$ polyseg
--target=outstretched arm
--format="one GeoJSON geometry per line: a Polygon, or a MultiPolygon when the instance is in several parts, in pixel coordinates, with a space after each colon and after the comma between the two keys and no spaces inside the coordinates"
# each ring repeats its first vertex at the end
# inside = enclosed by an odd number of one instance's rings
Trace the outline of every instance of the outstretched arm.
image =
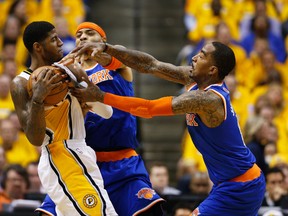
{"type": "Polygon", "coordinates": [[[146,53],[134,50],[128,49],[124,47],[120,46],[112,45],[105,43],[100,42],[96,43],[89,42],[82,45],[76,48],[72,51],[71,55],[63,59],[65,60],[69,60],[69,58],[75,58],[80,62],[82,56],[88,56],[87,55],[95,56],[99,53],[105,52],[113,56],[124,64],[140,72],[152,74],[156,76],[167,80],[185,85],[190,85],[193,81],[190,76],[191,66],[176,66],[172,64],[159,61],[152,56],[146,53]]]}
{"type": "Polygon", "coordinates": [[[185,93],[179,96],[175,97],[165,97],[154,100],[148,100],[140,98],[132,97],[125,97],[103,92],[96,86],[89,82],[87,89],[74,89],[72,92],[73,95],[79,98],[83,101],[99,101],[123,111],[128,112],[136,116],[147,118],[151,118],[154,116],[163,116],[176,115],[190,113],[194,113],[199,115],[202,121],[206,126],[211,127],[215,127],[220,125],[224,119],[225,115],[224,106],[222,99],[218,95],[211,91],[207,91],[199,90],[185,93]]]}

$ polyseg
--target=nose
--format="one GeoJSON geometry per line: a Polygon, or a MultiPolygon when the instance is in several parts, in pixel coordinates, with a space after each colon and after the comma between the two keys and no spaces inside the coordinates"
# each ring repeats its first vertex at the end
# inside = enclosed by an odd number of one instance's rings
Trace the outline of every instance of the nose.
{"type": "Polygon", "coordinates": [[[64,43],[63,42],[59,37],[58,39],[58,46],[63,46],[64,43]]]}
{"type": "Polygon", "coordinates": [[[195,62],[197,61],[197,55],[196,55],[192,57],[192,61],[195,62]]]}
{"type": "Polygon", "coordinates": [[[87,38],[86,34],[82,34],[80,37],[80,41],[88,40],[87,39],[87,38]]]}

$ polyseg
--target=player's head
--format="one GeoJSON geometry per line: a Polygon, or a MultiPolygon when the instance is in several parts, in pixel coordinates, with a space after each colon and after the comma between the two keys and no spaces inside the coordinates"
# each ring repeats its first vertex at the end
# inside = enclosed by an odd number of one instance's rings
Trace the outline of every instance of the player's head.
{"type": "Polygon", "coordinates": [[[215,51],[213,52],[212,53],[215,63],[218,68],[219,73],[219,77],[222,81],[235,67],[236,62],[234,53],[232,49],[226,45],[222,43],[218,42],[214,41],[216,42],[212,42],[213,46],[215,47],[215,51]]]}
{"type": "Polygon", "coordinates": [[[212,42],[206,44],[201,50],[198,54],[193,57],[192,60],[191,78],[199,84],[203,84],[204,83],[209,84],[218,82],[223,81],[226,75],[228,75],[234,69],[235,65],[235,57],[234,53],[232,49],[220,42],[212,42]]]}
{"type": "Polygon", "coordinates": [[[82,43],[89,42],[99,42],[103,41],[103,42],[107,40],[105,31],[98,25],[94,23],[90,22],[84,22],[80,24],[79,24],[76,30],[76,46],[77,46],[82,43]]]}
{"type": "Polygon", "coordinates": [[[63,51],[62,49],[63,43],[59,37],[58,36],[56,32],[55,26],[48,22],[44,21],[36,21],[27,25],[27,26],[24,31],[23,36],[23,41],[25,46],[29,52],[30,54],[34,54],[38,53],[39,54],[44,58],[51,58],[53,62],[56,61],[60,60],[63,56],[63,51]]]}

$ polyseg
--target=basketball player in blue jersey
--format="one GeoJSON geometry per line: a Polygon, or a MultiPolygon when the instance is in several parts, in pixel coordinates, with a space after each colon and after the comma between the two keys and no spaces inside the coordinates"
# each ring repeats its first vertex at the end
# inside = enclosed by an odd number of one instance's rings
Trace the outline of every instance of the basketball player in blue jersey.
{"type": "Polygon", "coordinates": [[[21,73],[13,79],[11,86],[11,93],[14,105],[21,124],[29,141],[34,145],[41,147],[41,155],[38,167],[38,171],[41,182],[45,190],[57,205],[55,212],[60,216],[80,216],[78,215],[104,216],[108,215],[117,216],[106,190],[105,191],[103,180],[99,168],[96,163],[95,152],[85,142],[85,134],[84,119],[80,104],[77,99],[68,92],[63,100],[55,105],[51,106],[44,105],[44,100],[53,88],[63,84],[62,81],[55,82],[61,78],[51,70],[45,69],[45,67],[59,60],[63,57],[62,42],[58,36],[54,27],[51,23],[44,21],[37,21],[29,24],[25,29],[23,35],[23,41],[31,57],[31,64],[29,68],[21,73]],[[43,71],[37,77],[32,88],[33,93],[30,98],[27,89],[27,84],[31,75],[33,79],[33,72],[43,71]]]}
{"type": "MultiPolygon", "coordinates": [[[[199,53],[193,57],[191,66],[175,66],[171,64],[158,61],[152,56],[142,52],[113,46],[106,43],[87,43],[75,49],[64,61],[69,61],[71,57],[77,61],[84,54],[90,54],[92,57],[103,51],[115,57],[128,66],[140,72],[153,74],[162,78],[182,84],[186,86],[188,91],[176,97],[165,97],[155,100],[148,100],[132,97],[125,97],[103,92],[96,86],[89,83],[88,89],[75,89],[72,94],[84,101],[99,101],[137,116],[148,118],[155,116],[163,116],[185,114],[188,130],[195,145],[203,157],[210,177],[213,183],[213,187],[208,197],[195,209],[191,215],[209,216],[213,215],[230,216],[241,216],[245,215],[256,216],[263,200],[265,189],[265,180],[262,172],[255,162],[255,158],[251,152],[244,143],[236,115],[230,101],[229,92],[223,80],[235,67],[235,57],[233,51],[227,46],[219,42],[212,42],[205,45],[199,53]]],[[[89,79],[87,77],[83,76],[84,81],[89,79]]]]}
{"type": "MultiPolygon", "coordinates": [[[[104,180],[104,186],[117,213],[121,216],[163,216],[161,204],[164,200],[153,190],[142,158],[134,151],[139,146],[136,136],[137,125],[135,116],[114,108],[112,118],[105,119],[92,112],[88,112],[85,119],[86,137],[86,143],[95,150],[97,157],[97,162],[104,180]]],[[[134,96],[132,70],[124,65],[116,59],[105,53],[101,53],[93,58],[87,56],[81,61],[81,66],[85,69],[90,81],[104,91],[124,96],[134,96]]],[[[106,35],[103,29],[94,23],[88,22],[84,22],[77,27],[76,34],[76,46],[82,45],[88,42],[106,42],[106,35]]],[[[38,212],[42,212],[42,215],[57,215],[53,209],[54,203],[48,196],[42,206],[37,209],[38,212]]]]}

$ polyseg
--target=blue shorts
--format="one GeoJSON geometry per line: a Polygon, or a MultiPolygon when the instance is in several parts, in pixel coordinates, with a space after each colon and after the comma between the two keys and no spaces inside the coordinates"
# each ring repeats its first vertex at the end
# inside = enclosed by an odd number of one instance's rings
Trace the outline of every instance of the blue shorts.
{"type": "Polygon", "coordinates": [[[213,186],[212,190],[208,197],[199,205],[198,210],[201,216],[219,216],[217,215],[226,216],[244,216],[242,215],[256,216],[258,215],[258,211],[261,206],[262,202],[264,198],[265,189],[265,178],[262,172],[261,176],[251,181],[245,182],[224,182],[216,186],[213,186]]]}
{"type": "Polygon", "coordinates": [[[56,213],[55,204],[47,194],[46,196],[40,207],[39,207],[34,211],[38,212],[42,212],[52,216],[56,216],[57,215],[56,213]]]}
{"type": "MultiPolygon", "coordinates": [[[[150,207],[159,202],[164,202],[164,200],[153,190],[150,182],[148,173],[140,156],[132,156],[132,157],[123,159],[119,161],[113,162],[97,162],[104,180],[104,187],[107,191],[111,201],[115,209],[119,216],[130,216],[135,215],[145,210],[150,207]]],[[[53,201],[51,199],[47,198],[43,203],[37,210],[40,211],[47,212],[47,211],[51,213],[51,215],[56,215],[55,210],[55,206],[53,211],[51,208],[51,201],[53,205],[53,201]]]]}

